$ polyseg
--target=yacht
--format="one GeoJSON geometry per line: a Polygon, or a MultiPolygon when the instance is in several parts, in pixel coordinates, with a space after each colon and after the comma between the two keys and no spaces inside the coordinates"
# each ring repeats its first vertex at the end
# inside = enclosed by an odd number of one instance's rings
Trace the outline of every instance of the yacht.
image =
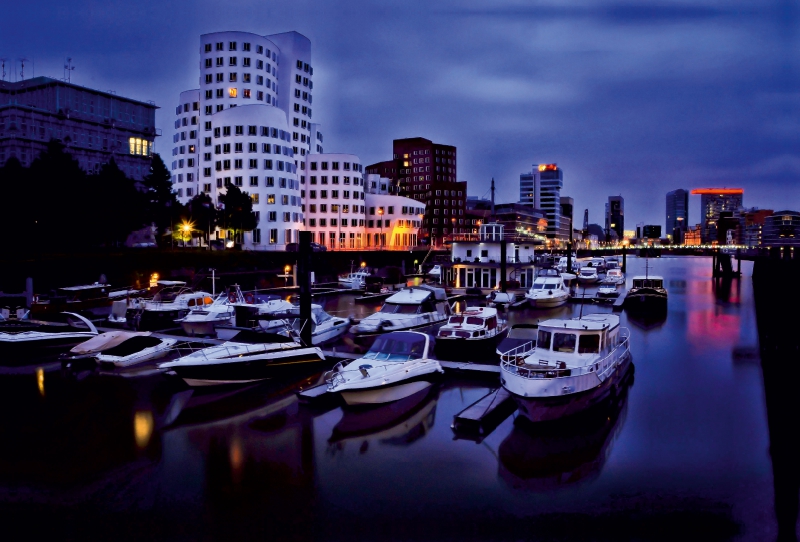
{"type": "Polygon", "coordinates": [[[299,369],[313,367],[326,361],[320,348],[303,346],[288,337],[277,334],[247,331],[239,331],[236,336],[220,345],[207,347],[172,361],[161,363],[159,367],[173,372],[191,386],[209,386],[229,384],[241,384],[285,376],[299,369]]]}
{"type": "MultiPolygon", "coordinates": [[[[351,322],[350,318],[334,317],[327,313],[320,305],[311,304],[312,345],[320,345],[334,341],[346,333],[350,326],[351,322]]],[[[286,333],[293,337],[299,341],[301,336],[302,324],[299,307],[294,307],[285,314],[289,324],[286,333]]]]}
{"type": "Polygon", "coordinates": [[[356,325],[351,328],[356,335],[365,335],[405,330],[431,325],[445,320],[451,315],[451,309],[444,289],[426,285],[417,286],[404,288],[397,293],[386,299],[380,311],[363,319],[356,325]]]}
{"type": "Polygon", "coordinates": [[[149,333],[143,333],[128,338],[113,347],[103,350],[96,355],[96,359],[99,363],[112,365],[118,367],[129,367],[141,363],[161,358],[168,354],[177,344],[177,339],[161,338],[154,336],[149,333]]]}
{"type": "Polygon", "coordinates": [[[556,266],[557,270],[563,273],[576,273],[580,271],[581,264],[578,260],[575,254],[573,254],[571,263],[572,269],[567,268],[568,261],[566,256],[560,258],[556,266]]]}
{"type": "Polygon", "coordinates": [[[180,319],[186,316],[191,310],[212,305],[214,301],[211,294],[203,291],[195,292],[188,288],[182,286],[174,288],[165,288],[157,293],[152,300],[141,303],[137,306],[128,309],[126,313],[126,319],[129,326],[138,330],[156,330],[171,327],[176,319],[180,319]]]}
{"type": "Polygon", "coordinates": [[[46,296],[36,296],[31,304],[31,316],[36,319],[43,319],[64,312],[80,312],[90,315],[111,305],[112,300],[109,296],[110,285],[97,282],[92,284],[58,288],[46,296]]]}
{"type": "Polygon", "coordinates": [[[540,308],[551,308],[560,306],[564,304],[568,301],[570,294],[569,290],[562,275],[567,275],[567,279],[574,279],[575,275],[565,273],[561,274],[557,269],[543,269],[539,271],[529,291],[525,295],[531,307],[540,308]]]}
{"type": "Polygon", "coordinates": [[[277,295],[255,295],[252,303],[245,302],[232,304],[233,317],[229,323],[217,325],[215,329],[217,338],[224,340],[230,340],[242,330],[261,331],[271,333],[279,333],[286,330],[288,323],[285,316],[296,306],[277,295]]]}
{"type": "Polygon", "coordinates": [[[26,319],[0,319],[0,360],[0,364],[14,363],[15,359],[23,359],[44,353],[48,350],[65,349],[98,335],[98,331],[91,321],[75,313],[63,313],[66,317],[66,322],[48,322],[26,319]]]}
{"type": "Polygon", "coordinates": [[[631,360],[629,345],[629,330],[621,328],[619,316],[611,314],[593,314],[573,319],[551,319],[540,323],[535,348],[532,343],[521,345],[501,355],[501,383],[516,399],[522,413],[532,421],[547,421],[578,413],[604,399],[612,392],[612,386],[618,387],[620,380],[626,373],[631,360]]]}
{"type": "Polygon", "coordinates": [[[441,327],[437,333],[436,352],[437,356],[442,359],[450,359],[467,357],[474,359],[482,354],[494,351],[498,341],[506,332],[508,328],[506,320],[500,318],[497,309],[488,307],[472,307],[451,316],[446,324],[441,327]]]}
{"type": "Polygon", "coordinates": [[[662,276],[646,275],[644,276],[635,276],[632,280],[632,285],[628,292],[625,302],[625,308],[632,311],[657,313],[667,311],[667,291],[664,287],[664,281],[662,276]]]}
{"type": "Polygon", "coordinates": [[[340,363],[325,375],[329,393],[339,393],[348,405],[358,405],[381,404],[400,400],[420,392],[430,387],[444,373],[441,365],[432,356],[435,347],[433,338],[424,333],[409,331],[389,333],[377,338],[368,352],[362,357],[352,361],[346,366],[340,363]]]}
{"type": "Polygon", "coordinates": [[[102,351],[110,349],[135,336],[139,336],[150,335],[150,332],[138,332],[119,330],[115,330],[101,333],[75,346],[65,353],[60,356],[63,360],[72,361],[96,357],[102,351]]]}
{"type": "Polygon", "coordinates": [[[607,263],[604,257],[596,257],[591,259],[591,266],[597,269],[599,273],[605,272],[607,268],[607,263]]]}
{"type": "Polygon", "coordinates": [[[486,297],[488,305],[491,307],[508,307],[517,303],[517,298],[516,293],[508,292],[502,292],[498,290],[492,290],[486,297]]]}
{"type": "Polygon", "coordinates": [[[363,289],[365,286],[366,277],[371,276],[370,272],[364,271],[356,271],[339,277],[338,280],[339,284],[342,288],[357,289],[363,289]]]}
{"type": "Polygon", "coordinates": [[[607,272],[605,277],[599,282],[602,284],[619,285],[625,283],[625,278],[623,273],[621,269],[617,268],[610,268],[607,272]]]}
{"type": "Polygon", "coordinates": [[[608,298],[617,297],[619,296],[619,292],[616,284],[601,283],[597,291],[597,296],[599,297],[608,298]]]}
{"type": "Polygon", "coordinates": [[[597,268],[593,267],[581,267],[580,271],[577,277],[578,282],[586,284],[596,283],[599,279],[598,272],[597,268]]]}

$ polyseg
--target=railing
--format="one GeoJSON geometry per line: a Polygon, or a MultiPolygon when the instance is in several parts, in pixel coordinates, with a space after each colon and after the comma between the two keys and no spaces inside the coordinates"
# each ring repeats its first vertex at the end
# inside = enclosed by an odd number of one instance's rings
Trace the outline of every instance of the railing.
{"type": "MultiPolygon", "coordinates": [[[[565,362],[555,362],[560,365],[541,364],[537,366],[524,363],[524,359],[530,355],[524,356],[517,352],[533,343],[532,341],[509,351],[501,355],[501,369],[521,377],[529,379],[554,378],[565,376],[577,376],[590,373],[603,374],[615,365],[616,360],[620,357],[620,350],[627,351],[631,332],[626,328],[620,328],[620,342],[610,348],[605,356],[590,365],[584,367],[566,368],[565,362]]],[[[531,349],[531,353],[535,350],[531,349]]]]}

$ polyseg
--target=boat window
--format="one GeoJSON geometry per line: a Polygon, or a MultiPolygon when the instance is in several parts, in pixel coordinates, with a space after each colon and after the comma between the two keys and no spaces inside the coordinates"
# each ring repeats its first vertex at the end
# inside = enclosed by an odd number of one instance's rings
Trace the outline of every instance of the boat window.
{"type": "Polygon", "coordinates": [[[641,288],[643,285],[643,280],[639,279],[640,280],[633,280],[633,287],[636,288],[641,288]]]}
{"type": "Polygon", "coordinates": [[[411,304],[405,304],[403,305],[398,305],[398,309],[396,311],[397,314],[416,314],[419,312],[420,306],[411,304]]]}
{"type": "Polygon", "coordinates": [[[213,304],[214,301],[213,300],[211,297],[206,297],[204,298],[204,302],[206,305],[210,305],[213,304]]]}
{"type": "Polygon", "coordinates": [[[595,275],[595,273],[593,269],[582,269],[581,271],[581,275],[586,276],[591,276],[595,275]]]}
{"type": "Polygon", "coordinates": [[[552,333],[548,331],[539,330],[538,334],[537,347],[539,349],[550,350],[550,345],[552,333]]]}
{"type": "Polygon", "coordinates": [[[424,356],[425,341],[425,337],[417,334],[400,334],[394,333],[387,335],[378,337],[373,345],[364,357],[368,359],[374,359],[378,361],[403,362],[413,359],[420,359],[424,356]]]}
{"type": "Polygon", "coordinates": [[[487,320],[487,328],[490,330],[495,329],[497,324],[496,317],[492,317],[487,320]]]}
{"type": "Polygon", "coordinates": [[[600,349],[600,335],[594,334],[588,335],[582,335],[579,337],[578,354],[594,353],[598,353],[600,349]]]}
{"type": "Polygon", "coordinates": [[[568,353],[572,353],[575,351],[576,341],[576,335],[571,333],[555,333],[554,336],[553,347],[553,351],[568,353]]]}
{"type": "Polygon", "coordinates": [[[187,305],[190,307],[195,306],[195,299],[190,299],[187,305]]]}
{"type": "Polygon", "coordinates": [[[464,320],[464,318],[460,316],[452,316],[449,320],[450,325],[451,324],[462,324],[464,320]]]}
{"type": "Polygon", "coordinates": [[[385,303],[381,308],[379,312],[384,313],[394,313],[398,310],[399,305],[392,303],[385,303]]]}
{"type": "Polygon", "coordinates": [[[466,323],[470,325],[476,325],[481,326],[483,325],[483,321],[481,318],[475,317],[468,317],[466,323]]]}

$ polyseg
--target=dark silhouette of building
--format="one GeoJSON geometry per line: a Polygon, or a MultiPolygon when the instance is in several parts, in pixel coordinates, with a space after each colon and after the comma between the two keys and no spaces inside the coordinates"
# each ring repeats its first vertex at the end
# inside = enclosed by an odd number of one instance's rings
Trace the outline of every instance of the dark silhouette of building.
{"type": "Polygon", "coordinates": [[[685,231],[688,229],[689,224],[688,220],[689,204],[689,192],[684,189],[678,189],[667,193],[666,198],[666,211],[665,230],[668,234],[672,235],[673,243],[678,244],[682,243],[685,231]]]}
{"type": "Polygon", "coordinates": [[[718,241],[718,223],[720,219],[721,213],[725,211],[736,212],[742,207],[743,199],[743,189],[739,188],[706,188],[704,189],[693,189],[690,194],[697,195],[701,195],[701,211],[702,231],[701,229],[702,241],[705,244],[710,244],[718,241]]]}
{"type": "Polygon", "coordinates": [[[610,231],[614,230],[618,239],[622,239],[624,236],[624,200],[622,196],[610,196],[606,205],[605,220],[605,226],[607,241],[610,241],[610,231]]]}

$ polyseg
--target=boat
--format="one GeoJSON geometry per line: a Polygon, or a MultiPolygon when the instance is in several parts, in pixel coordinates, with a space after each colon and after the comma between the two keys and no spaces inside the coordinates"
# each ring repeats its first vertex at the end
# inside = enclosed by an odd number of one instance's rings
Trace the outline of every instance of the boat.
{"type": "Polygon", "coordinates": [[[175,320],[185,317],[191,310],[212,305],[214,301],[210,293],[201,291],[195,292],[183,286],[172,288],[166,288],[158,292],[151,301],[147,301],[139,308],[128,309],[126,316],[129,327],[138,330],[155,330],[168,328],[173,326],[175,320]]]}
{"type": "Polygon", "coordinates": [[[351,328],[355,335],[367,335],[412,329],[430,325],[446,320],[451,315],[451,309],[444,289],[427,285],[416,286],[403,288],[385,301],[380,311],[363,319],[351,328]]]}
{"type": "Polygon", "coordinates": [[[506,320],[500,318],[497,309],[488,307],[472,307],[451,316],[446,324],[438,330],[436,344],[436,355],[441,359],[460,359],[466,357],[472,360],[476,360],[488,353],[493,353],[500,338],[506,333],[508,328],[506,320]]]}
{"type": "Polygon", "coordinates": [[[368,352],[362,357],[352,361],[345,366],[341,362],[325,375],[329,393],[339,393],[348,405],[359,405],[382,404],[400,400],[415,394],[432,386],[444,371],[437,360],[432,357],[436,342],[426,334],[412,331],[390,332],[377,338],[368,352]]]}
{"type": "Polygon", "coordinates": [[[364,271],[356,271],[339,277],[338,280],[340,287],[350,289],[364,289],[367,277],[371,276],[371,273],[364,271]]]}
{"type": "Polygon", "coordinates": [[[617,297],[620,295],[616,284],[602,284],[598,287],[597,294],[598,297],[608,298],[617,297]]]}
{"type": "Polygon", "coordinates": [[[228,323],[218,325],[215,327],[217,339],[230,340],[241,331],[262,331],[270,333],[279,333],[286,330],[288,323],[284,316],[296,306],[277,295],[266,295],[256,294],[252,303],[245,302],[232,304],[233,316],[232,320],[228,323]]]}
{"type": "Polygon", "coordinates": [[[98,335],[98,331],[91,321],[76,313],[64,313],[66,322],[49,322],[27,319],[0,319],[0,364],[12,364],[25,359],[54,350],[65,349],[98,335]]]}
{"type": "Polygon", "coordinates": [[[660,313],[667,311],[667,299],[668,297],[667,290],[663,287],[664,281],[662,276],[633,276],[631,288],[628,291],[624,306],[628,310],[641,312],[660,313]]]}
{"type": "Polygon", "coordinates": [[[589,284],[598,282],[599,278],[597,268],[593,267],[581,267],[579,274],[577,276],[577,280],[581,283],[589,284]]]}
{"type": "Polygon", "coordinates": [[[438,282],[442,282],[441,281],[442,270],[441,265],[436,264],[438,265],[434,265],[428,272],[427,275],[438,282]]]}
{"type": "Polygon", "coordinates": [[[100,352],[96,357],[97,362],[101,364],[109,364],[118,367],[129,367],[141,363],[161,358],[168,354],[177,344],[177,339],[160,338],[147,333],[130,337],[119,344],[100,352]]]}
{"type": "Polygon", "coordinates": [[[574,279],[575,275],[565,273],[563,274],[559,273],[557,269],[541,269],[537,275],[533,283],[525,296],[531,307],[538,308],[551,308],[563,305],[569,300],[570,292],[562,276],[567,274],[569,279],[574,279]]]}
{"type": "Polygon", "coordinates": [[[607,268],[607,264],[605,258],[601,257],[595,257],[590,260],[590,266],[596,268],[599,274],[605,272],[607,268]]]}
{"type": "MultiPolygon", "coordinates": [[[[331,316],[320,305],[311,304],[312,345],[320,345],[334,341],[346,333],[350,327],[351,319],[331,316]]],[[[301,336],[302,324],[299,307],[294,307],[289,311],[285,312],[283,317],[288,321],[288,328],[285,332],[299,341],[301,336]]]]}
{"type": "Polygon", "coordinates": [[[619,316],[614,314],[594,314],[572,319],[552,319],[540,322],[535,349],[531,350],[533,343],[523,344],[501,355],[501,384],[515,397],[521,412],[533,422],[553,420],[576,414],[604,399],[625,373],[631,362],[631,355],[629,347],[630,331],[620,326],[619,316]]]}
{"type": "MultiPolygon", "coordinates": [[[[538,324],[531,324],[526,323],[522,324],[515,324],[511,326],[506,336],[495,349],[498,356],[502,354],[525,344],[528,344],[531,352],[535,347],[535,342],[538,335],[538,324]]],[[[517,354],[522,356],[526,352],[521,352],[517,354]]]]}
{"type": "Polygon", "coordinates": [[[560,258],[556,265],[556,269],[560,272],[565,273],[576,273],[580,271],[581,264],[578,260],[574,252],[571,258],[571,265],[572,269],[567,268],[568,264],[568,260],[566,256],[560,258]]]}
{"type": "Polygon", "coordinates": [[[115,347],[133,336],[149,335],[149,332],[138,332],[119,330],[115,330],[101,333],[75,346],[65,353],[60,356],[62,360],[71,361],[93,358],[103,351],[115,347]]]}
{"type": "Polygon", "coordinates": [[[619,285],[625,283],[625,278],[623,273],[621,269],[617,268],[611,268],[607,270],[606,275],[600,282],[602,284],[619,285]]]}
{"type": "Polygon", "coordinates": [[[254,293],[243,294],[237,285],[227,293],[223,292],[209,305],[197,305],[182,318],[175,319],[175,323],[179,323],[186,334],[190,336],[213,336],[217,326],[226,324],[231,322],[234,312],[233,305],[239,303],[254,304],[256,300],[254,293]]]}
{"type": "Polygon", "coordinates": [[[105,308],[111,305],[112,300],[109,296],[110,285],[103,283],[96,282],[92,284],[58,288],[46,296],[36,296],[31,303],[31,314],[32,318],[39,320],[64,312],[94,314],[99,309],[105,308]]]}
{"type": "Polygon", "coordinates": [[[319,348],[303,346],[289,337],[271,333],[256,332],[244,330],[238,332],[236,336],[220,345],[204,348],[172,361],[161,363],[158,367],[173,372],[191,386],[209,386],[229,384],[241,384],[290,375],[297,369],[307,368],[325,363],[325,356],[319,348]]]}
{"type": "Polygon", "coordinates": [[[503,292],[496,290],[492,290],[486,297],[488,305],[491,307],[503,307],[513,305],[517,302],[517,298],[516,293],[508,292],[503,292]]]}

